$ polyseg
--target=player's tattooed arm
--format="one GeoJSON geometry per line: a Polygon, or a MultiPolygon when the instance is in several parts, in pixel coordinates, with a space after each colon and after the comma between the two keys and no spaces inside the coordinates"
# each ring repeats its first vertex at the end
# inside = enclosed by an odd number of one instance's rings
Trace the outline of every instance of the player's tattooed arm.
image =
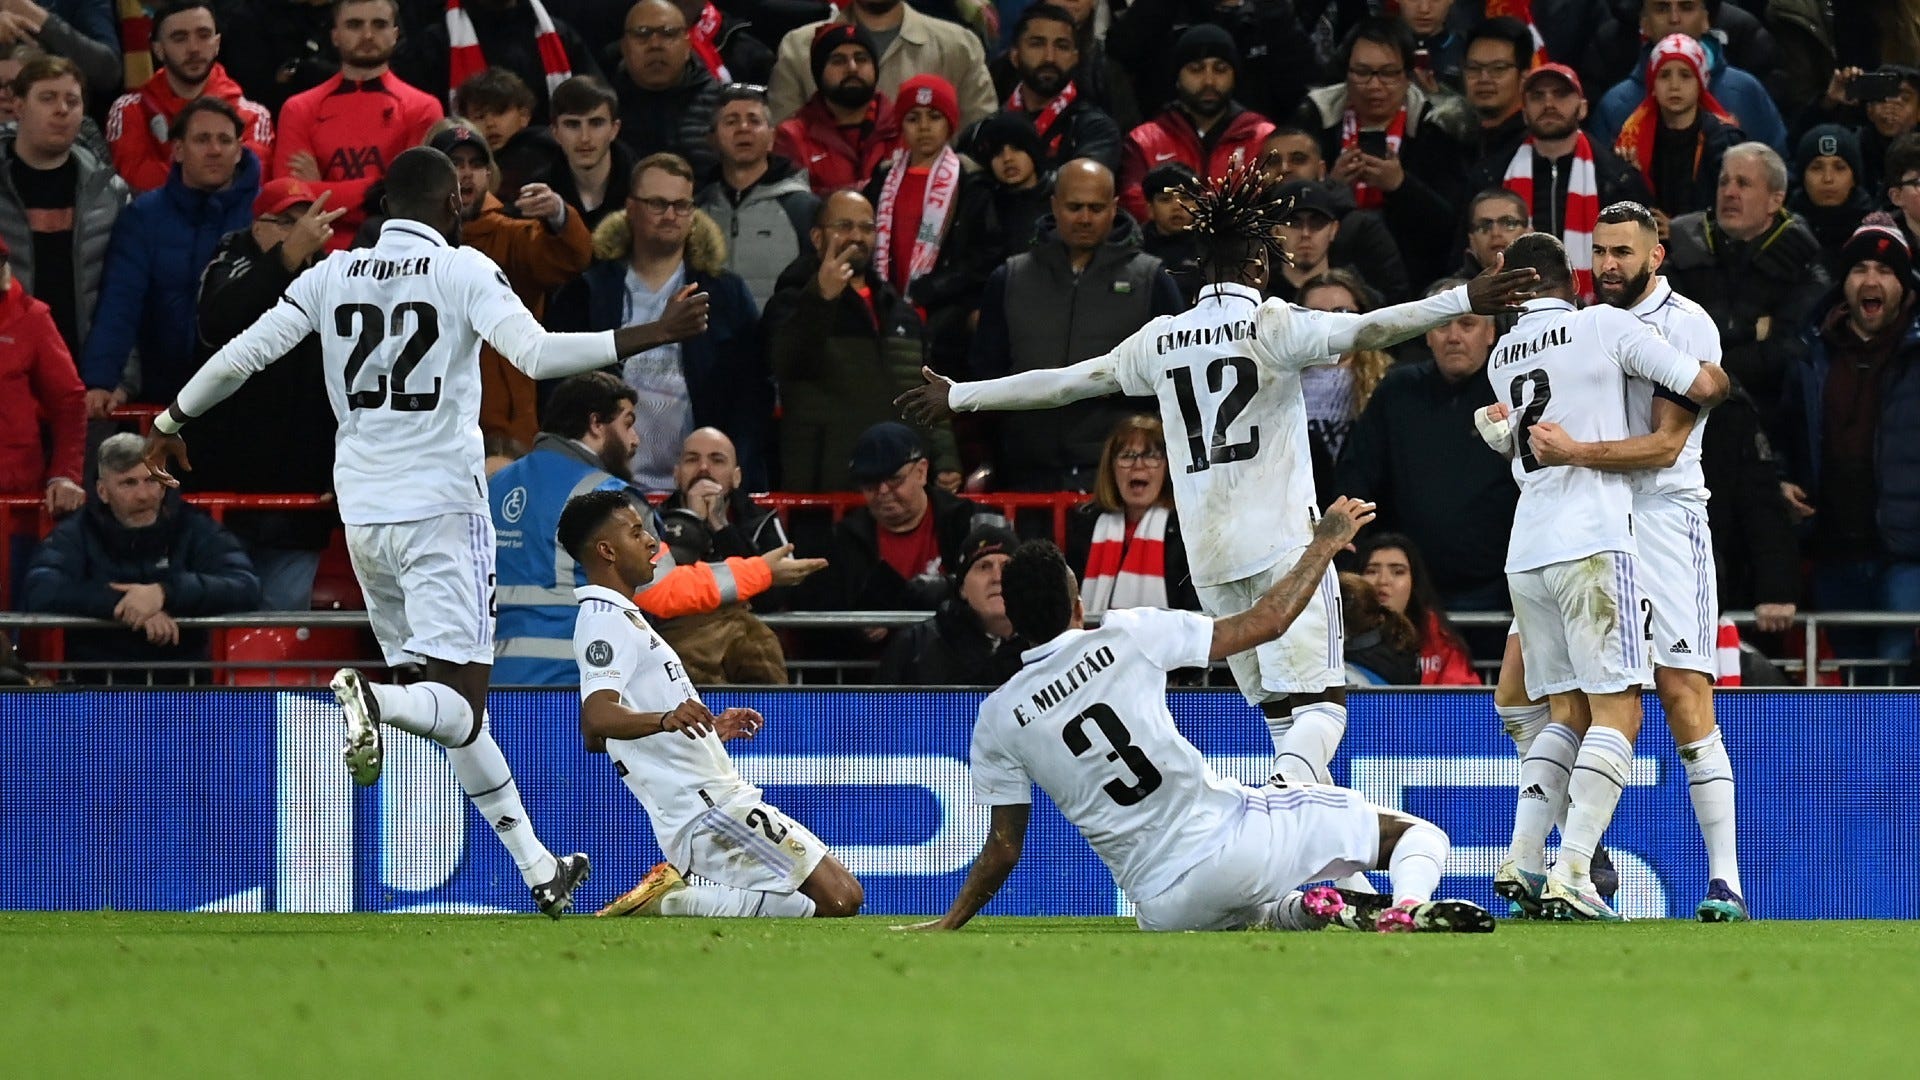
{"type": "Polygon", "coordinates": [[[917,930],[957,930],[963,926],[996,895],[1020,859],[1032,807],[1027,804],[1008,804],[991,807],[989,835],[948,913],[941,918],[896,929],[917,930]]]}
{"type": "Polygon", "coordinates": [[[1590,443],[1574,440],[1559,425],[1548,422],[1536,423],[1528,432],[1535,459],[1543,466],[1573,466],[1613,472],[1631,472],[1670,467],[1677,460],[1698,418],[1698,412],[1689,404],[1680,404],[1665,396],[1656,396],[1653,402],[1653,432],[1624,439],[1590,443]]]}
{"type": "Polygon", "coordinates": [[[1219,660],[1281,637],[1320,587],[1328,565],[1376,515],[1376,505],[1342,496],[1329,506],[1316,527],[1312,540],[1294,567],[1245,612],[1215,621],[1209,658],[1219,660]]]}

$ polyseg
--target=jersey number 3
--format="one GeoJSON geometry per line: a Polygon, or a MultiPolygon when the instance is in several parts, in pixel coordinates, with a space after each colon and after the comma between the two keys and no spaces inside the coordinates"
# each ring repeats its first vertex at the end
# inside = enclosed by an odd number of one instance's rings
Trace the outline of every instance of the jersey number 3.
{"type": "Polygon", "coordinates": [[[1234,375],[1233,385],[1220,402],[1210,439],[1206,433],[1195,390],[1193,371],[1187,367],[1171,368],[1166,373],[1174,382],[1176,396],[1187,433],[1189,461],[1186,473],[1204,472],[1213,465],[1249,460],[1257,454],[1260,443],[1260,431],[1257,425],[1249,425],[1246,439],[1229,443],[1229,429],[1251,402],[1258,388],[1258,369],[1251,357],[1223,356],[1214,359],[1207,367],[1207,382],[1210,393],[1219,393],[1224,385],[1226,372],[1230,367],[1234,375]]]}
{"type": "Polygon", "coordinates": [[[1138,803],[1160,787],[1164,777],[1143,751],[1132,743],[1130,733],[1116,713],[1106,704],[1093,704],[1066,724],[1062,731],[1063,741],[1076,758],[1092,749],[1092,742],[1084,728],[1090,719],[1099,729],[1112,748],[1105,756],[1107,760],[1121,762],[1135,775],[1135,781],[1130,784],[1123,779],[1113,779],[1101,788],[1117,805],[1128,806],[1138,803]]]}
{"type": "Polygon", "coordinates": [[[368,304],[344,304],[334,312],[335,329],[340,337],[356,339],[343,371],[349,409],[389,407],[400,412],[432,412],[441,400],[442,378],[435,376],[430,391],[409,393],[406,382],[439,339],[440,333],[437,310],[429,303],[415,301],[398,304],[389,317],[380,307],[368,304]],[[397,339],[408,331],[409,321],[413,329],[394,358],[390,374],[378,373],[375,389],[355,391],[354,384],[376,349],[389,335],[397,339]]]}
{"type": "Polygon", "coordinates": [[[1543,468],[1534,455],[1527,431],[1539,422],[1551,398],[1550,382],[1545,369],[1535,369],[1513,377],[1510,386],[1511,407],[1519,412],[1513,430],[1518,441],[1518,457],[1527,473],[1543,468]],[[1528,384],[1533,387],[1531,399],[1523,405],[1523,398],[1528,384]]]}

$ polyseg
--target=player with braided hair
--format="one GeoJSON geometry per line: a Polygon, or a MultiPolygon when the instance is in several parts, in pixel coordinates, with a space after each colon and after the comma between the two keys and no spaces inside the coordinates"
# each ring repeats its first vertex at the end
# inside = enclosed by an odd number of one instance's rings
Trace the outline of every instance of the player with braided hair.
{"type": "MultiPolygon", "coordinates": [[[[1107,354],[1061,369],[1032,370],[997,379],[958,384],[925,369],[925,383],[897,400],[911,418],[925,423],[961,411],[1044,409],[1110,393],[1157,397],[1166,426],[1175,499],[1195,585],[1206,612],[1220,618],[1247,610],[1305,551],[1318,517],[1300,372],[1308,366],[1333,364],[1348,350],[1385,348],[1473,310],[1484,315],[1509,311],[1531,296],[1534,270],[1505,271],[1497,264],[1466,285],[1423,300],[1362,314],[1318,312],[1262,297],[1271,269],[1287,256],[1276,232],[1288,209],[1254,161],[1189,189],[1205,283],[1190,311],[1153,320],[1107,354]]],[[[1275,748],[1273,775],[1291,781],[1330,783],[1328,766],[1345,728],[1343,637],[1337,579],[1329,569],[1312,600],[1283,637],[1229,659],[1239,689],[1265,715],[1275,748]]]]}

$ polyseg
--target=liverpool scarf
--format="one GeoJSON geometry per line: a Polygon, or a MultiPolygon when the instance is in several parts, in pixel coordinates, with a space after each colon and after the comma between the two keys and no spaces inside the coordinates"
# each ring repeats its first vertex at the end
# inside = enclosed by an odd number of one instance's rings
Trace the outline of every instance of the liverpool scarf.
{"type": "MultiPolygon", "coordinates": [[[[1577,134],[1572,163],[1561,239],[1574,272],[1577,288],[1583,300],[1592,300],[1592,235],[1597,223],[1600,208],[1592,146],[1585,131],[1577,134]]],[[[1534,163],[1533,140],[1530,135],[1518,148],[1503,178],[1503,185],[1526,201],[1531,213],[1538,219],[1534,190],[1534,163]]]]}
{"type": "MultiPolygon", "coordinates": [[[[1404,104],[1386,128],[1387,147],[1390,155],[1397,156],[1406,133],[1407,113],[1404,104]]],[[[1376,209],[1384,205],[1384,193],[1361,181],[1355,181],[1353,185],[1356,207],[1362,209],[1376,209]]],[[[1360,129],[1356,113],[1349,107],[1344,114],[1342,125],[1341,150],[1358,149],[1360,129]]]]}
{"type": "Polygon", "coordinates": [[[715,79],[723,84],[733,81],[722,59],[716,37],[722,24],[722,14],[713,3],[707,2],[704,7],[698,21],[689,31],[689,40],[692,51],[715,79]]]}
{"type": "MultiPolygon", "coordinates": [[[[458,0],[447,0],[445,15],[450,45],[448,98],[467,78],[485,71],[489,66],[482,53],[472,21],[458,0]]],[[[546,88],[549,93],[561,83],[572,77],[570,62],[550,15],[540,0],[527,0],[536,22],[536,44],[544,67],[546,88]]]]}
{"type": "Polygon", "coordinates": [[[1127,536],[1124,511],[1102,513],[1096,522],[1081,593],[1085,613],[1092,616],[1116,609],[1143,607],[1166,608],[1168,601],[1165,574],[1165,544],[1170,511],[1163,506],[1150,507],[1137,522],[1130,541],[1127,536]]]}
{"type": "MultiPolygon", "coordinates": [[[[1704,48],[1688,36],[1675,34],[1663,39],[1652,50],[1646,71],[1647,95],[1624,123],[1614,145],[1615,152],[1635,163],[1651,189],[1653,185],[1653,154],[1661,119],[1659,108],[1652,91],[1659,69],[1670,61],[1681,61],[1691,69],[1701,88],[1698,113],[1711,114],[1724,123],[1735,126],[1738,122],[1710,92],[1707,74],[1708,61],[1704,48]]],[[[1694,169],[1696,173],[1704,151],[1704,132],[1696,132],[1694,169]]]]}
{"type": "MultiPolygon", "coordinates": [[[[1049,133],[1063,113],[1071,106],[1078,96],[1077,84],[1073,81],[1068,81],[1054,98],[1031,119],[1049,156],[1054,156],[1065,131],[1056,133],[1049,137],[1049,133]]],[[[1025,98],[1025,86],[1017,86],[1006,102],[1006,109],[1024,114],[1029,112],[1025,98]]],[[[1037,167],[1043,164],[1036,162],[1037,167]]]]}
{"type": "MultiPolygon", "coordinates": [[[[944,147],[929,169],[919,228],[914,238],[906,278],[909,283],[933,270],[957,194],[962,167],[959,155],[949,147],[944,147]]],[[[901,185],[908,169],[908,152],[896,149],[892,157],[877,209],[876,234],[873,257],[878,274],[883,280],[890,279],[890,248],[895,210],[901,185]]]]}

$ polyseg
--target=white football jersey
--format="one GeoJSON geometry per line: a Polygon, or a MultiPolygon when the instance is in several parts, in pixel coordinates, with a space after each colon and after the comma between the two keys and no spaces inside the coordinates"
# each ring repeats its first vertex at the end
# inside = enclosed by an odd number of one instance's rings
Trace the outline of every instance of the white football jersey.
{"type": "Polygon", "coordinates": [[[1213,586],[1255,575],[1309,541],[1318,509],[1300,375],[1305,367],[1337,363],[1326,341],[1342,316],[1263,299],[1256,289],[1233,284],[1207,285],[1194,307],[1180,314],[1155,318],[1112,352],[1113,372],[1124,394],[1157,397],[1168,443],[1168,467],[1193,580],[1198,586],[1213,586]]]}
{"type": "Polygon", "coordinates": [[[496,264],[475,249],[451,246],[431,227],[409,220],[386,221],[374,247],[334,253],[296,279],[263,321],[298,340],[308,331],[320,334],[327,392],[338,422],[334,479],[342,520],[351,525],[397,523],[451,513],[488,514],[479,414],[482,388],[478,360],[480,344],[502,321],[527,311],[496,264]]]}
{"type": "Polygon", "coordinates": [[[1098,630],[1072,630],[1022,655],[1023,668],[982,703],[972,737],[971,762],[974,801],[987,806],[1031,803],[1031,785],[1037,783],[1094,848],[1122,888],[1136,900],[1157,896],[1215,850],[1223,833],[1244,811],[1241,785],[1219,776],[1177,729],[1166,704],[1166,672],[1208,664],[1213,621],[1190,612],[1138,608],[1109,611],[1098,630]]]}
{"type": "MultiPolygon", "coordinates": [[[[1715,321],[1697,303],[1673,291],[1665,277],[1656,277],[1651,293],[1630,311],[1635,317],[1657,328],[1673,347],[1703,363],[1719,363],[1722,356],[1720,335],[1715,321]]],[[[1686,502],[1704,514],[1709,495],[1701,463],[1703,433],[1711,416],[1700,413],[1675,463],[1667,468],[1643,472],[1632,476],[1636,496],[1659,496],[1686,502]]],[[[1649,380],[1634,378],[1627,383],[1628,426],[1635,435],[1653,431],[1652,410],[1656,387],[1649,380]]]]}
{"type": "Polygon", "coordinates": [[[1559,299],[1529,300],[1516,324],[1496,343],[1486,370],[1497,398],[1512,406],[1517,453],[1511,469],[1520,489],[1505,569],[1511,573],[1579,559],[1604,551],[1635,552],[1631,529],[1632,481],[1628,475],[1574,467],[1542,467],[1533,456],[1525,429],[1542,421],[1558,424],[1575,440],[1589,443],[1627,438],[1626,384],[1630,377],[1641,377],[1683,395],[1700,372],[1700,362],[1668,344],[1655,329],[1623,310],[1606,305],[1578,309],[1559,299]]]}
{"type": "MultiPolygon", "coordinates": [[[[710,732],[696,739],[677,732],[663,732],[637,740],[607,740],[607,751],[624,783],[645,808],[667,860],[681,867],[688,865],[689,843],[688,827],[709,808],[760,798],[762,792],[739,776],[717,735],[710,732]]],[[[581,700],[601,690],[615,690],[622,705],[640,712],[667,712],[697,695],[675,651],[659,636],[629,598],[603,586],[587,585],[573,590],[580,603],[574,634],[574,655],[579,668],[581,700]]]]}

